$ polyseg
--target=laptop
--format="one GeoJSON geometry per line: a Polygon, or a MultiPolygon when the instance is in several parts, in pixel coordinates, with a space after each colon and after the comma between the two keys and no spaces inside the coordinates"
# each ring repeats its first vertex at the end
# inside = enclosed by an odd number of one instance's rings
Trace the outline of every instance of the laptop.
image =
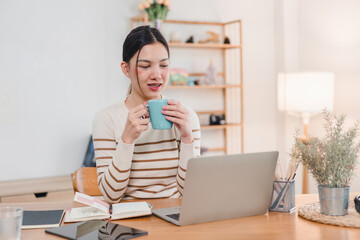
{"type": "Polygon", "coordinates": [[[188,162],[181,207],[177,207],[154,209],[152,211],[154,215],[174,224],[180,226],[235,218],[265,214],[270,204],[278,152],[262,152],[256,153],[227,155],[195,158],[189,160],[188,162]]]}

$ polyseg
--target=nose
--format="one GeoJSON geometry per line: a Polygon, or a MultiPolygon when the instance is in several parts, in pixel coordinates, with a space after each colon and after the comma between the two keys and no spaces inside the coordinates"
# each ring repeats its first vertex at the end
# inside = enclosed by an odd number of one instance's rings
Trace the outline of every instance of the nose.
{"type": "Polygon", "coordinates": [[[161,79],[161,75],[160,68],[158,67],[154,67],[154,68],[150,76],[151,79],[154,80],[159,80],[161,79]]]}

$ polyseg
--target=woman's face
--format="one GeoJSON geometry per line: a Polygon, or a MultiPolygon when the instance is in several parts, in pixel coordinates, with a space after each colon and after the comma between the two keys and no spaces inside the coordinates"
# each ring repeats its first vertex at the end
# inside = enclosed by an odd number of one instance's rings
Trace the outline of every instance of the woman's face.
{"type": "Polygon", "coordinates": [[[160,99],[163,91],[165,87],[168,82],[169,76],[169,58],[168,53],[165,47],[162,43],[157,42],[155,43],[146,45],[141,49],[138,60],[138,65],[137,69],[138,75],[138,80],[137,82],[136,67],[137,53],[131,58],[130,63],[129,73],[132,84],[132,92],[138,95],[147,100],[152,99],[160,99]]]}

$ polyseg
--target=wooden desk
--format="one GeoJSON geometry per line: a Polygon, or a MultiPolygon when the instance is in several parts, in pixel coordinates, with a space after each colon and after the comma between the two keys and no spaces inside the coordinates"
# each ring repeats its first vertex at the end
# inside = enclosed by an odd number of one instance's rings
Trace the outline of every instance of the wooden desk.
{"type": "MultiPolygon", "coordinates": [[[[270,212],[265,215],[234,219],[179,227],[153,216],[114,221],[127,226],[142,229],[148,231],[148,235],[137,239],[254,239],[258,240],[263,239],[282,239],[286,240],[295,239],[324,239],[328,240],[351,239],[360,239],[360,229],[340,227],[316,223],[309,221],[297,216],[297,212],[291,213],[270,212]]],[[[29,203],[18,204],[0,204],[0,206],[9,205],[23,206],[25,210],[38,209],[49,209],[70,208],[81,204],[70,202],[29,203]]],[[[31,229],[22,231],[22,239],[63,239],[46,233],[45,235],[44,229],[31,229]]],[[[166,199],[162,200],[148,200],[155,208],[176,206],[180,204],[180,199],[166,199]]],[[[309,202],[318,201],[318,197],[316,194],[296,195],[296,207],[297,209],[302,205],[309,202]]],[[[352,200],[356,194],[351,194],[352,200]]]]}

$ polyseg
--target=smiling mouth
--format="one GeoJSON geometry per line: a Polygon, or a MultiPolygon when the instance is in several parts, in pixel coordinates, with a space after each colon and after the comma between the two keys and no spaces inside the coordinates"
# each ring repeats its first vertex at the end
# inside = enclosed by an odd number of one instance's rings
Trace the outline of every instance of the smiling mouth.
{"type": "Polygon", "coordinates": [[[149,88],[150,87],[156,88],[161,86],[163,84],[159,83],[157,84],[148,84],[149,88]]]}

